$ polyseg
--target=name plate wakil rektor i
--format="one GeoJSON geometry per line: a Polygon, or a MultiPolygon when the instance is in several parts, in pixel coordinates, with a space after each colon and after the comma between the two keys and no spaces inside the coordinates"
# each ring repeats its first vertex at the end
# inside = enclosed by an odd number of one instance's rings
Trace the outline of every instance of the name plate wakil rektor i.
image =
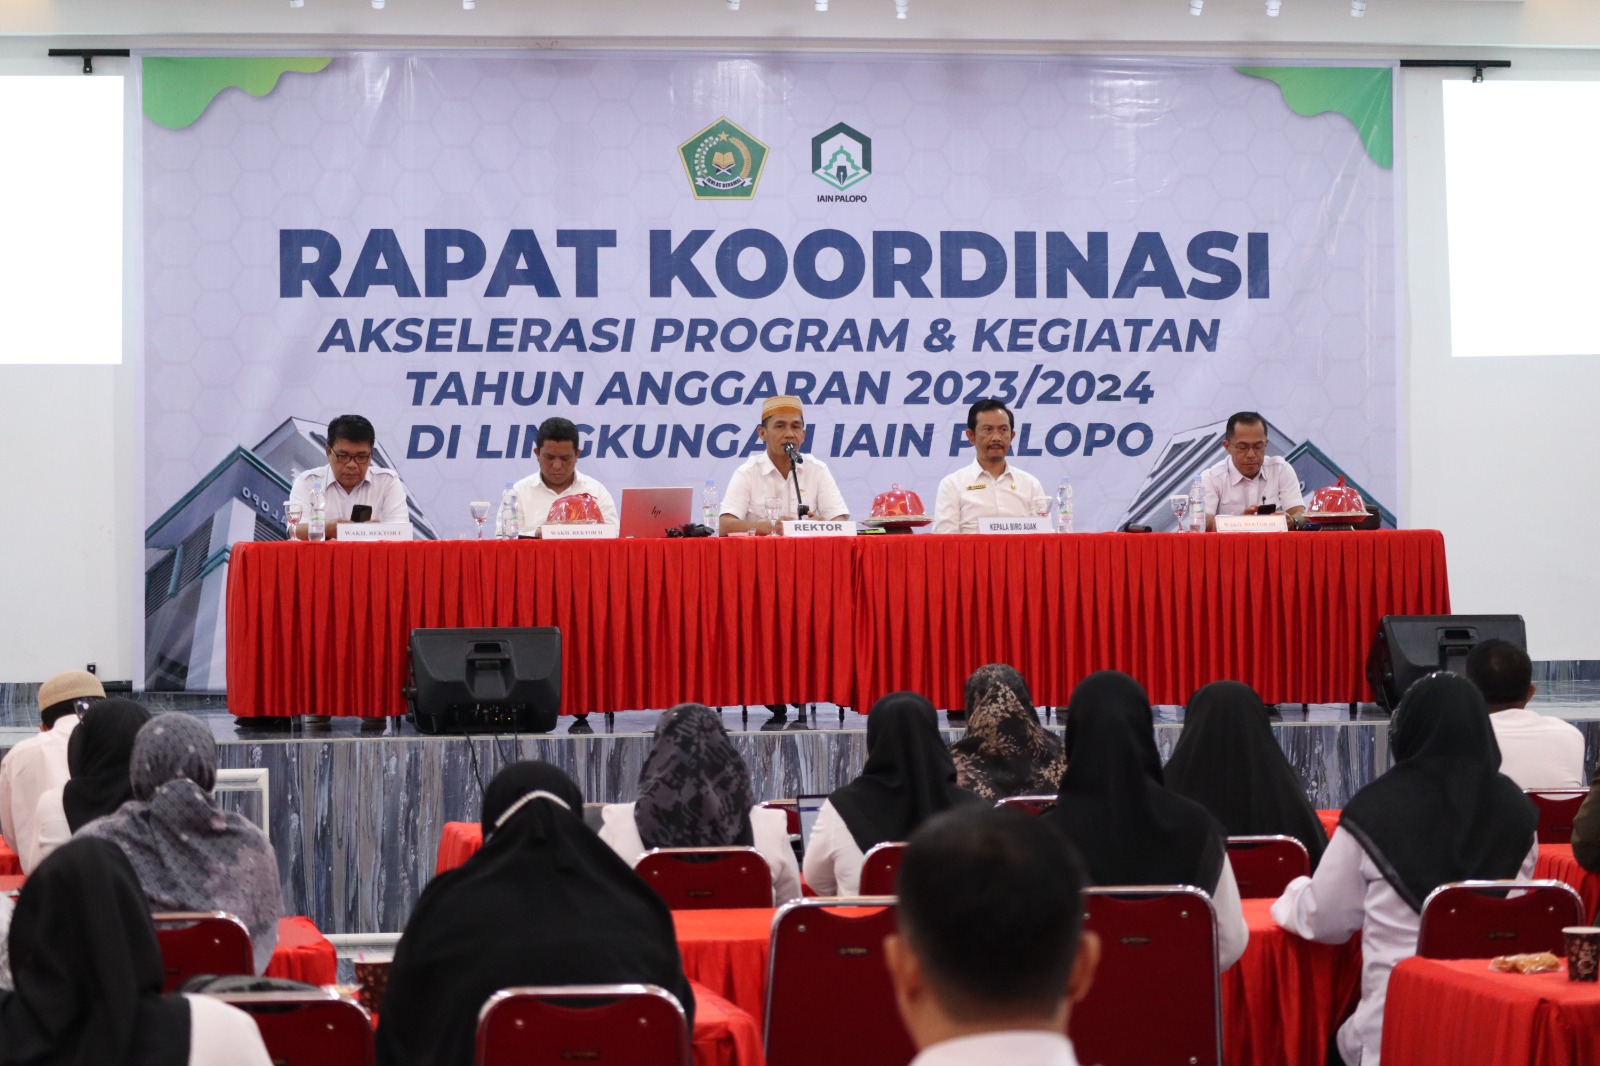
{"type": "Polygon", "coordinates": [[[409,541],[413,539],[413,525],[409,522],[369,522],[365,523],[345,522],[338,526],[336,537],[337,541],[362,542],[379,541],[409,541]]]}
{"type": "Polygon", "coordinates": [[[1038,516],[1022,516],[1018,517],[991,517],[979,518],[977,531],[981,534],[1036,534],[1053,532],[1049,518],[1038,516]]]}
{"type": "Polygon", "coordinates": [[[783,535],[794,537],[823,537],[854,536],[858,533],[856,523],[847,520],[831,521],[808,520],[785,520],[782,524],[783,535]]]}
{"type": "Polygon", "coordinates": [[[589,523],[561,524],[548,523],[539,527],[539,536],[545,540],[615,539],[619,537],[620,528],[616,525],[589,523]]]}
{"type": "Polygon", "coordinates": [[[1268,515],[1260,515],[1216,516],[1214,520],[1216,531],[1222,533],[1247,533],[1284,532],[1288,531],[1287,516],[1276,513],[1268,515]]]}

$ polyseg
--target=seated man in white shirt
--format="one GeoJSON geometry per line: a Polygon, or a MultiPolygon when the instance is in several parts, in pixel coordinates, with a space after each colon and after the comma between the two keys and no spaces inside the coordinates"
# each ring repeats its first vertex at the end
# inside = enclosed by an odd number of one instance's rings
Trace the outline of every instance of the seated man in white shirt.
{"type": "MultiPolygon", "coordinates": [[[[395,471],[372,464],[375,442],[375,429],[370,421],[360,415],[341,415],[330,421],[325,449],[328,465],[303,471],[295,480],[291,490],[290,501],[301,505],[303,519],[310,518],[313,480],[318,481],[323,488],[325,507],[325,532],[328,539],[336,539],[339,524],[353,521],[404,522],[409,520],[405,488],[395,471]]],[[[307,538],[307,525],[303,520],[296,531],[300,539],[307,538]]]]}
{"type": "Polygon", "coordinates": [[[556,500],[567,495],[586,494],[594,497],[599,507],[602,523],[610,525],[618,525],[618,513],[612,496],[600,481],[578,472],[579,434],[576,424],[564,417],[550,417],[540,424],[536,441],[536,454],[539,470],[515,483],[521,513],[521,535],[529,535],[545,523],[556,500]]]}
{"type": "Polygon", "coordinates": [[[1477,644],[1467,658],[1465,668],[1468,677],[1484,696],[1490,716],[1489,720],[1501,753],[1500,771],[1526,790],[1583,789],[1585,735],[1569,722],[1526,708],[1536,693],[1530,659],[1523,649],[1505,640],[1489,639],[1477,644]]]}
{"type": "Polygon", "coordinates": [[[1292,528],[1300,524],[1305,507],[1298,476],[1283,457],[1267,455],[1268,437],[1265,420],[1257,412],[1243,411],[1229,417],[1222,446],[1229,457],[1204,470],[1202,477],[1206,500],[1207,529],[1215,529],[1215,516],[1253,515],[1261,512],[1264,505],[1286,515],[1292,528]]]}
{"type": "Polygon", "coordinates": [[[1101,951],[1097,934],[1082,929],[1084,873],[1072,846],[1063,835],[1036,819],[1011,810],[977,806],[958,808],[932,818],[911,835],[897,879],[897,933],[885,939],[885,954],[901,1016],[919,1052],[911,1066],[1076,1066],[1077,1058],[1066,1034],[1070,1009],[1088,992],[1101,951]]]}
{"type": "Polygon", "coordinates": [[[758,434],[766,449],[745,461],[731,477],[719,519],[720,534],[751,532],[764,535],[777,532],[782,519],[848,520],[848,508],[827,466],[815,456],[799,454],[807,439],[802,402],[795,396],[774,396],[764,402],[758,434]],[[778,522],[767,520],[764,513],[768,499],[777,501],[778,522]],[[802,505],[807,509],[803,516],[798,511],[802,505]]]}
{"type": "Polygon", "coordinates": [[[32,870],[37,838],[35,811],[40,794],[63,787],[69,778],[68,741],[79,720],[79,712],[92,701],[106,698],[103,687],[95,675],[83,670],[70,670],[53,676],[41,686],[38,696],[41,724],[40,733],[18,742],[0,761],[0,829],[10,847],[17,852],[25,870],[32,870]]]}
{"type": "Polygon", "coordinates": [[[1007,456],[1014,436],[1014,416],[1001,400],[988,398],[975,402],[969,410],[965,435],[976,451],[976,461],[943,478],[938,488],[933,533],[977,533],[980,517],[1022,517],[1036,514],[1035,500],[1046,496],[1040,480],[1008,464],[1007,456]]]}

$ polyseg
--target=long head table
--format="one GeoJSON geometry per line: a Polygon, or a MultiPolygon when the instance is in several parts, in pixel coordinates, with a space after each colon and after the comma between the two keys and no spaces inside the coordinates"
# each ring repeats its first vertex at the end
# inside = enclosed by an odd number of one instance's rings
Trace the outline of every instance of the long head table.
{"type": "Polygon", "coordinates": [[[231,555],[226,616],[229,708],[237,715],[402,714],[409,632],[420,627],[557,625],[563,632],[563,712],[580,713],[666,707],[688,699],[719,706],[816,701],[865,709],[887,691],[921,691],[941,707],[960,707],[967,675],[985,662],[1010,662],[1028,678],[1037,704],[1063,706],[1076,682],[1095,669],[1119,668],[1142,680],[1155,703],[1182,704],[1199,685],[1224,677],[1250,682],[1267,701],[1352,702],[1368,698],[1363,663],[1378,622],[1383,615],[1449,613],[1444,541],[1436,531],[1235,535],[910,536],[536,542],[239,543],[231,555]]]}

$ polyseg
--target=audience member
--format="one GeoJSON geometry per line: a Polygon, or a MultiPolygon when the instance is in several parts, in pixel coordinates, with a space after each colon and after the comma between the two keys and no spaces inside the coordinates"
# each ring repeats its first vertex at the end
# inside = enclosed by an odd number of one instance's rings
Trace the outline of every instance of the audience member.
{"type": "Polygon", "coordinates": [[[82,720],[68,744],[69,779],[62,785],[40,795],[35,807],[36,844],[30,856],[18,856],[25,874],[31,871],[44,857],[71,838],[72,834],[94,819],[115,811],[133,795],[129,768],[135,737],[152,716],[143,706],[128,699],[112,699],[96,702],[82,712],[82,720]]]}
{"type": "Polygon", "coordinates": [[[641,770],[638,802],[603,807],[600,837],[632,866],[650,848],[754,846],[770,865],[777,903],[801,896],[798,865],[788,838],[786,814],[756,806],[748,767],[730,741],[718,714],[702,704],[684,703],[664,713],[656,724],[653,746],[641,770]]]}
{"type": "Polygon", "coordinates": [[[1349,1066],[1379,1062],[1383,1011],[1389,973],[1398,962],[1415,953],[1422,906],[1430,891],[1444,883],[1469,879],[1530,877],[1537,856],[1535,807],[1511,779],[1498,772],[1499,758],[1481,694],[1470,681],[1448,672],[1436,672],[1410,686],[1390,722],[1395,766],[1351,798],[1314,876],[1295,878],[1271,908],[1278,925],[1302,937],[1324,943],[1343,943],[1355,932],[1362,933],[1361,999],[1354,1013],[1337,1032],[1337,1052],[1349,1066]]]}
{"type": "Polygon", "coordinates": [[[1066,766],[1061,741],[1041,726],[1026,683],[1019,672],[1005,664],[991,664],[975,670],[966,683],[965,704],[967,723],[964,735],[950,746],[957,772],[956,784],[990,801],[1017,795],[1056,793],[1066,766]]]}
{"type": "Polygon", "coordinates": [[[469,1066],[474,1062],[474,1035],[480,1009],[495,991],[513,986],[600,983],[654,983],[677,995],[692,1023],[695,1006],[678,951],[672,918],[663,900],[582,821],[583,799],[576,785],[561,770],[544,763],[521,762],[500,770],[485,792],[482,813],[484,846],[460,867],[437,876],[425,887],[399,942],[380,1012],[376,1058],[380,1066],[469,1066]]]}
{"type": "Polygon", "coordinates": [[[1591,773],[1592,784],[1574,819],[1571,840],[1575,858],[1582,867],[1592,872],[1600,873],[1600,764],[1597,764],[1591,773]]]}
{"type": "Polygon", "coordinates": [[[1227,858],[1224,831],[1203,807],[1166,789],[1153,732],[1153,714],[1145,691],[1131,677],[1114,671],[1102,671],[1088,677],[1075,688],[1067,709],[1066,738],[1067,767],[1055,807],[1039,817],[1062,831],[1078,848],[1091,884],[1099,887],[1190,884],[1209,893],[1216,913],[1220,967],[1227,969],[1242,955],[1249,938],[1238,887],[1227,858]]]}
{"type": "Polygon", "coordinates": [[[906,841],[914,830],[931,816],[964,802],[979,802],[977,797],[957,787],[955,765],[940,733],[935,709],[925,697],[900,691],[879,699],[868,715],[866,734],[867,755],[863,770],[855,780],[835,790],[821,808],[807,842],[804,867],[807,884],[820,895],[858,896],[862,862],[866,852],[877,843],[906,841]]]}
{"type": "Polygon", "coordinates": [[[1222,825],[1228,836],[1283,834],[1299,840],[1307,847],[1313,871],[1327,844],[1326,833],[1299,780],[1272,732],[1267,709],[1253,688],[1235,681],[1220,681],[1200,688],[1186,707],[1183,730],[1164,772],[1167,788],[1204,806],[1222,825]]]}
{"type": "Polygon", "coordinates": [[[15,992],[0,992],[0,1063],[67,1066],[272,1066],[253,1018],[211,996],[162,995],[164,972],[159,946],[138,881],[126,857],[112,844],[91,838],[68,842],[43,862],[23,886],[10,929],[10,946],[15,992]]]}
{"type": "Polygon", "coordinates": [[[9,953],[9,934],[14,908],[10,895],[0,893],[0,991],[8,991],[14,988],[11,972],[9,953]]]}
{"type": "Polygon", "coordinates": [[[84,826],[79,835],[99,837],[118,845],[131,861],[152,912],[224,910],[240,919],[250,934],[257,974],[264,971],[276,945],[283,907],[279,873],[273,848],[259,828],[241,815],[221,810],[212,794],[217,772],[217,747],[209,729],[198,720],[185,714],[166,714],[152,719],[140,730],[133,747],[130,773],[133,797],[115,812],[84,826]]]}
{"type": "Polygon", "coordinates": [[[919,1053],[912,1066],[986,1066],[1003,1063],[1019,1066],[1076,1066],[1077,1060],[1066,1034],[1071,1007],[1088,992],[1099,955],[1098,937],[1082,929],[1082,871],[1070,843],[1037,820],[1013,811],[978,807],[940,814],[913,833],[898,876],[897,934],[886,939],[885,952],[900,1011],[919,1053]]]}
{"type": "Polygon", "coordinates": [[[35,810],[41,794],[64,785],[69,775],[67,751],[70,737],[79,723],[79,713],[106,694],[96,675],[80,669],[56,674],[41,685],[37,698],[40,709],[40,733],[17,742],[0,762],[0,832],[21,861],[24,873],[30,873],[39,860],[35,810]]]}
{"type": "Polygon", "coordinates": [[[1569,722],[1526,708],[1537,691],[1532,681],[1532,664],[1523,648],[1502,639],[1488,639],[1475,646],[1465,662],[1467,676],[1483,695],[1501,757],[1500,771],[1525,790],[1583,788],[1585,737],[1569,722]]]}

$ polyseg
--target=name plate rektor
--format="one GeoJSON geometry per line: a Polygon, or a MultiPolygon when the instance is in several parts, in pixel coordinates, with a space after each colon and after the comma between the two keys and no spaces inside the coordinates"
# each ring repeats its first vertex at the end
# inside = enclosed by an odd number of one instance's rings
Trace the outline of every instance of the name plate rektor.
{"type": "Polygon", "coordinates": [[[337,528],[336,539],[341,542],[410,541],[415,537],[411,522],[365,523],[342,522],[337,528]]]}
{"type": "Polygon", "coordinates": [[[1287,517],[1283,514],[1277,513],[1268,515],[1260,515],[1216,516],[1214,520],[1216,531],[1220,533],[1267,533],[1288,531],[1287,517]]]}
{"type": "Polygon", "coordinates": [[[599,540],[618,539],[620,531],[619,526],[606,524],[545,524],[538,528],[538,535],[545,540],[599,540]]]}
{"type": "Polygon", "coordinates": [[[987,517],[979,519],[978,530],[979,534],[996,535],[1039,534],[1053,532],[1049,517],[1033,516],[1022,516],[1018,517],[987,517]]]}
{"type": "Polygon", "coordinates": [[[847,520],[831,521],[803,520],[785,520],[782,524],[783,535],[787,537],[825,537],[856,536],[858,527],[855,522],[847,520]]]}

